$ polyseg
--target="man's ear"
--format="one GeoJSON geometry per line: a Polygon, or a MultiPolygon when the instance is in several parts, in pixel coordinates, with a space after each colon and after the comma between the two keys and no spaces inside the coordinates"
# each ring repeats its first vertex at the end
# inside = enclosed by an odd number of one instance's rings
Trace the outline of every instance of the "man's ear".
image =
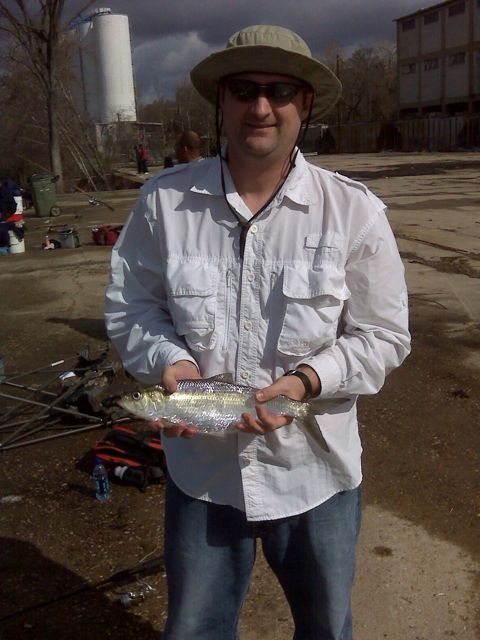
{"type": "Polygon", "coordinates": [[[220,81],[217,91],[218,91],[217,100],[218,107],[223,110],[223,105],[225,98],[225,94],[226,88],[224,83],[220,81]]]}
{"type": "Polygon", "coordinates": [[[313,104],[315,97],[313,90],[308,89],[303,91],[303,97],[302,110],[301,117],[301,121],[304,122],[307,118],[309,114],[311,109],[313,108],[313,104]]]}

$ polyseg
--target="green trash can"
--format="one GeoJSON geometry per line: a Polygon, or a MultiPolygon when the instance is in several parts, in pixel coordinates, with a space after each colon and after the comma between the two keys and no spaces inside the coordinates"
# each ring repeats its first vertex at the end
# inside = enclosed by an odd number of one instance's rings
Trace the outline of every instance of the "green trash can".
{"type": "Polygon", "coordinates": [[[39,217],[60,216],[60,209],[56,201],[56,191],[55,184],[56,180],[54,176],[50,174],[33,174],[30,178],[32,198],[36,214],[39,217]]]}

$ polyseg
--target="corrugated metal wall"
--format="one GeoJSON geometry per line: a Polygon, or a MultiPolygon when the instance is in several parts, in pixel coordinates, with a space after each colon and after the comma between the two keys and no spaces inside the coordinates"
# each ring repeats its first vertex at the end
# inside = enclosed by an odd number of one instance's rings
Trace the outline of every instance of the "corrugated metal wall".
{"type": "Polygon", "coordinates": [[[464,149],[480,149],[480,115],[473,116],[461,116],[446,118],[425,118],[401,120],[386,124],[380,123],[357,123],[338,126],[334,125],[317,132],[314,141],[310,135],[308,141],[309,150],[314,150],[323,153],[333,152],[354,153],[370,153],[385,150],[408,151],[454,151],[464,149]]]}

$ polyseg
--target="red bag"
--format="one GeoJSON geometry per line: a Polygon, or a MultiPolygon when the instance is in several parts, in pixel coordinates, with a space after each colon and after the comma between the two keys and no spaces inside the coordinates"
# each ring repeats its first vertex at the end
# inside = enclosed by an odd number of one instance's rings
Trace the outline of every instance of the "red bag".
{"type": "Polygon", "coordinates": [[[114,245],[122,229],[122,226],[117,227],[107,226],[103,226],[101,227],[92,229],[92,236],[95,244],[100,245],[106,245],[110,246],[114,245]]]}

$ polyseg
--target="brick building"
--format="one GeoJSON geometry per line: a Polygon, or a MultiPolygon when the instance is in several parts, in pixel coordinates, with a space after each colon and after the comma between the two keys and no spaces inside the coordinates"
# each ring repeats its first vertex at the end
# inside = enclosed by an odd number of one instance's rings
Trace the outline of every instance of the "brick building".
{"type": "Polygon", "coordinates": [[[399,88],[398,105],[400,118],[430,114],[453,115],[480,113],[480,0],[448,0],[397,19],[397,48],[399,88]]]}

